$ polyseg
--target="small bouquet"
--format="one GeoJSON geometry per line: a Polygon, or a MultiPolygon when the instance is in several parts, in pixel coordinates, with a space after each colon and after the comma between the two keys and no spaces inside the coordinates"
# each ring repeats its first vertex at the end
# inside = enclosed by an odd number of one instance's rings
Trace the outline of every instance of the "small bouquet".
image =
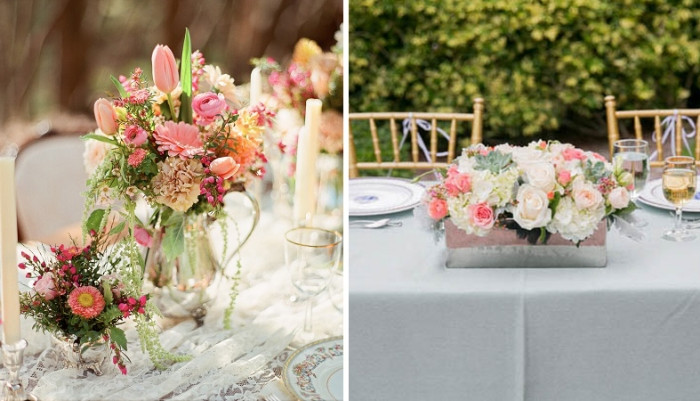
{"type": "Polygon", "coordinates": [[[306,100],[313,98],[321,99],[324,103],[323,107],[324,111],[321,118],[319,142],[322,150],[331,154],[336,154],[342,151],[343,143],[342,118],[342,81],[343,77],[342,62],[342,37],[340,29],[336,35],[337,42],[331,52],[324,52],[315,41],[304,38],[300,39],[295,46],[291,62],[285,69],[272,58],[253,59],[253,63],[269,73],[269,82],[273,91],[274,100],[273,105],[278,110],[277,131],[280,136],[279,146],[286,154],[295,155],[298,131],[303,125],[303,118],[305,114],[306,100]]]}
{"type": "Polygon", "coordinates": [[[209,214],[215,217],[222,217],[224,196],[231,191],[241,191],[250,180],[264,176],[263,133],[274,115],[262,103],[238,110],[233,79],[227,74],[223,74],[218,66],[206,64],[200,51],[191,52],[190,33],[186,31],[179,74],[175,58],[168,46],[156,45],[152,54],[153,86],[143,79],[142,70],[137,67],[129,77],[111,78],[119,93],[110,99],[98,98],[93,107],[99,130],[85,136],[87,140],[85,162],[89,172],[87,209],[122,201],[128,213],[128,221],[133,224],[135,199],[143,197],[155,211],[148,223],[138,222],[137,239],[142,245],[150,245],[150,232],[143,227],[160,227],[165,233],[163,244],[166,255],[171,259],[184,252],[182,231],[186,220],[183,215],[209,214]]]}
{"type": "Polygon", "coordinates": [[[127,371],[124,361],[127,342],[125,334],[118,326],[134,314],[149,319],[151,310],[147,308],[148,296],[140,294],[140,273],[126,266],[123,259],[107,255],[104,251],[104,234],[91,229],[89,245],[83,247],[62,245],[50,248],[51,257],[41,259],[37,256],[22,252],[23,261],[18,267],[26,273],[26,277],[34,280],[31,290],[20,294],[21,313],[35,320],[34,328],[50,333],[59,338],[74,341],[81,346],[81,352],[94,345],[108,343],[113,353],[113,362],[124,375],[127,371]]]}
{"type": "Polygon", "coordinates": [[[546,243],[550,234],[555,233],[577,244],[593,234],[603,218],[627,214],[636,208],[630,200],[629,190],[633,184],[633,177],[618,164],[612,165],[602,156],[594,152],[586,152],[567,143],[536,141],[523,148],[506,144],[488,148],[481,144],[468,147],[449,169],[443,181],[427,191],[428,214],[436,221],[449,217],[456,226],[469,234],[485,237],[496,225],[518,230],[533,243],[546,243]]]}

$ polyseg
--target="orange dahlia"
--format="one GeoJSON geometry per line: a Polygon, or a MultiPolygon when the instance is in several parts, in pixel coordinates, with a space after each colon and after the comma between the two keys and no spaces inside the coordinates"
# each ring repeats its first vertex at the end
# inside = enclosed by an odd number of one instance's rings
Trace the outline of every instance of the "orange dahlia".
{"type": "Polygon", "coordinates": [[[105,306],[105,301],[101,293],[97,288],[90,286],[83,286],[75,289],[69,294],[68,303],[73,313],[84,318],[89,319],[97,317],[103,310],[105,306]]]}

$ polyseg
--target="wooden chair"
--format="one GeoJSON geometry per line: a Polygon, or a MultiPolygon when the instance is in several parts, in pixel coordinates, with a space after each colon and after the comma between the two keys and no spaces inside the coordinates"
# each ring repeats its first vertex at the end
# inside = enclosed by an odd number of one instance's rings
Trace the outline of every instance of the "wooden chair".
{"type": "MultiPolygon", "coordinates": [[[[653,119],[654,125],[653,141],[649,141],[650,152],[656,152],[656,158],[650,161],[650,167],[663,167],[664,161],[664,150],[662,122],[662,118],[676,115],[680,118],[675,118],[675,131],[674,140],[675,146],[667,150],[673,155],[682,154],[684,148],[682,135],[683,121],[682,116],[694,119],[696,127],[696,132],[700,130],[700,109],[665,109],[643,110],[616,110],[615,96],[607,95],[605,99],[606,115],[610,157],[612,158],[614,142],[620,139],[619,120],[628,119],[633,119],[634,129],[634,135],[636,139],[645,139],[643,132],[641,119],[653,119]]],[[[696,133],[693,155],[695,157],[697,165],[700,166],[700,140],[698,140],[696,133]]]]}
{"type": "Polygon", "coordinates": [[[457,128],[458,122],[472,122],[471,137],[471,144],[482,142],[483,110],[483,98],[475,98],[473,113],[380,112],[376,113],[349,113],[350,124],[357,120],[368,120],[370,133],[374,151],[375,161],[358,161],[352,127],[349,130],[349,139],[350,157],[349,174],[350,178],[358,177],[358,170],[377,169],[394,169],[427,170],[447,167],[454,158],[457,141],[457,128]],[[449,122],[449,135],[448,148],[445,155],[446,161],[439,161],[438,144],[438,132],[447,133],[437,126],[444,121],[449,122]],[[403,131],[405,140],[410,135],[410,161],[401,161],[401,146],[402,142],[396,120],[401,124],[407,124],[403,131]],[[392,160],[383,160],[380,142],[391,139],[392,160]],[[419,135],[419,129],[421,125],[430,131],[429,151],[419,135]],[[388,122],[390,137],[380,135],[377,125],[378,121],[388,122]],[[421,149],[427,160],[421,160],[421,149]]]}

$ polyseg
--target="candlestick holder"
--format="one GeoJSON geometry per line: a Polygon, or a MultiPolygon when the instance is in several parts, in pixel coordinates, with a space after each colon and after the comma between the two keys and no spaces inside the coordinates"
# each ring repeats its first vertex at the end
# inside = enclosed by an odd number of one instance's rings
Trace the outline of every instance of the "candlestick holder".
{"type": "Polygon", "coordinates": [[[37,397],[25,392],[22,382],[19,376],[19,372],[23,364],[24,351],[28,343],[24,338],[19,341],[12,344],[2,344],[2,348],[3,362],[9,373],[9,377],[2,390],[2,400],[7,401],[37,401],[37,397]]]}

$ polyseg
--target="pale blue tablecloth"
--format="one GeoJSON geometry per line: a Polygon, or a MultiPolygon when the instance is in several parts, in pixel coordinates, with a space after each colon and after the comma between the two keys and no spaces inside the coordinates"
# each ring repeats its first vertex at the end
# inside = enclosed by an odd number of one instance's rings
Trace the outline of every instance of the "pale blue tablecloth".
{"type": "Polygon", "coordinates": [[[636,243],[613,229],[607,239],[608,264],[606,268],[486,269],[445,269],[442,242],[434,243],[432,234],[422,229],[410,211],[391,215],[403,221],[403,227],[372,230],[352,228],[348,231],[350,267],[349,350],[350,395],[353,400],[603,401],[693,401],[700,400],[700,239],[685,243],[672,243],[659,238],[673,223],[668,211],[643,207],[636,213],[649,222],[644,240],[636,243]]]}

